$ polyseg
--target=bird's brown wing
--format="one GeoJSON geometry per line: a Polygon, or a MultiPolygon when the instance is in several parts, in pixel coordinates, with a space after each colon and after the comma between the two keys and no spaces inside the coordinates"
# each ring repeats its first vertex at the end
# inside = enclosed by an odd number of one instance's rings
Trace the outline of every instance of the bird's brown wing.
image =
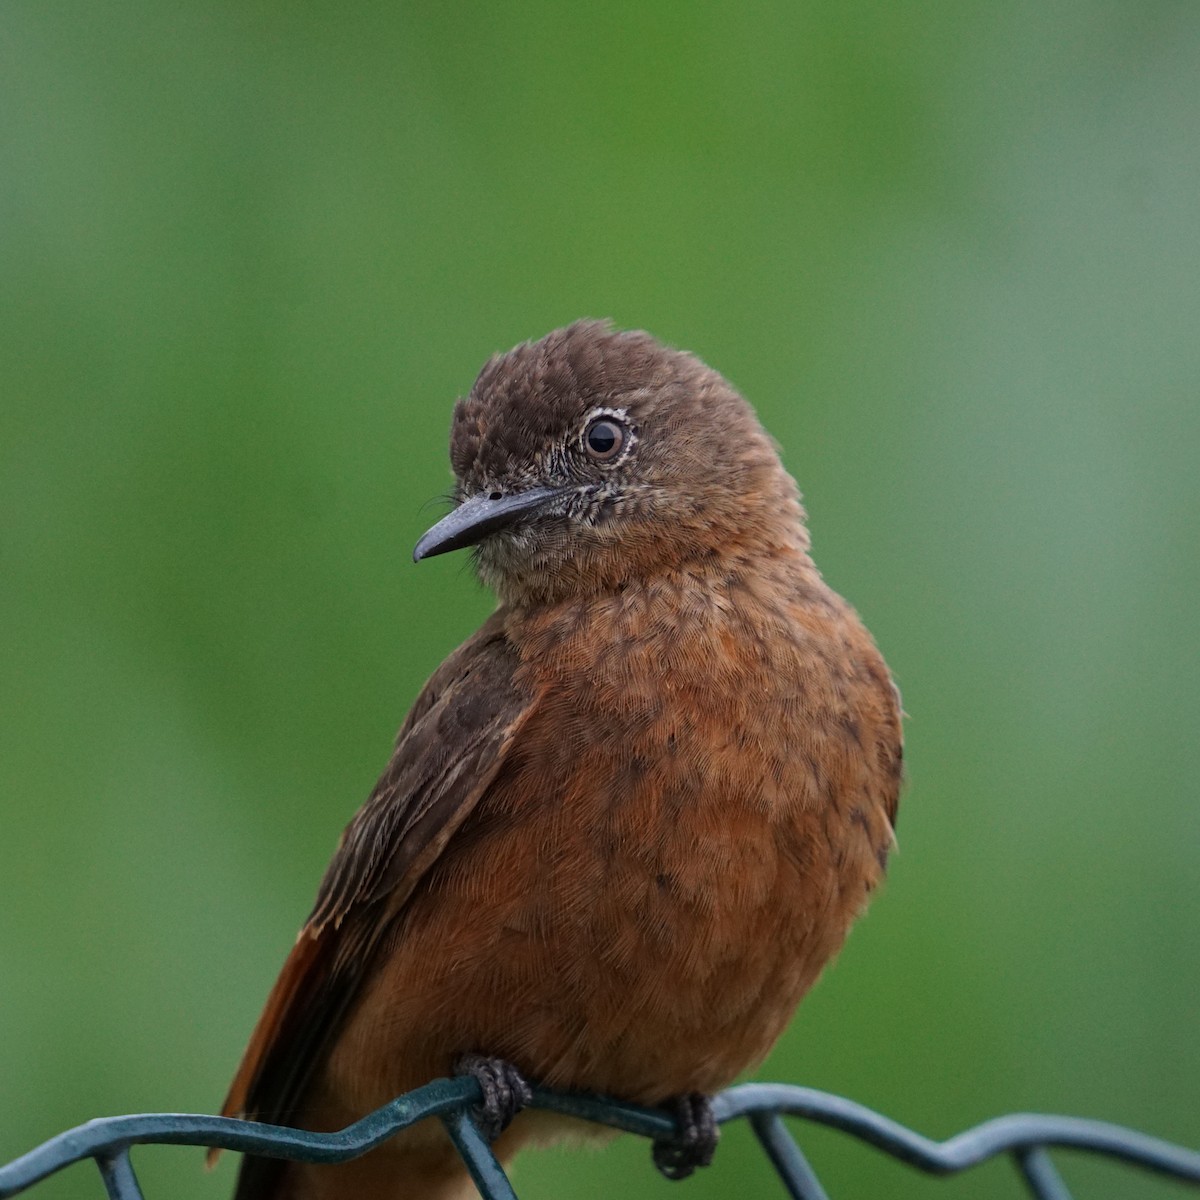
{"type": "MultiPolygon", "coordinates": [[[[425,687],[401,729],[391,761],[369,799],[347,827],[321,885],[315,906],[282,970],[253,1033],[222,1110],[222,1115],[244,1115],[269,1123],[292,1124],[309,1081],[356,994],[381,935],[499,771],[515,735],[533,707],[533,697],[517,681],[517,656],[495,617],[444,662],[425,687]]],[[[269,1193],[253,1176],[278,1168],[268,1160],[246,1159],[239,1182],[238,1198],[269,1193]]]]}

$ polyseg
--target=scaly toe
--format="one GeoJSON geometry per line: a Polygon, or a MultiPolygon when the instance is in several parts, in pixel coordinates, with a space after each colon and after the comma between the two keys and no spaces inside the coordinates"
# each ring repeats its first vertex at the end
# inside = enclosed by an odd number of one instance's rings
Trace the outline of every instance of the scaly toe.
{"type": "Polygon", "coordinates": [[[521,1073],[510,1063],[503,1059],[473,1054],[462,1055],[455,1065],[455,1074],[471,1076],[480,1084],[483,1101],[473,1109],[472,1114],[481,1131],[489,1141],[494,1141],[508,1126],[516,1115],[532,1101],[532,1089],[521,1073]]]}
{"type": "Polygon", "coordinates": [[[652,1148],[653,1162],[667,1179],[680,1180],[692,1175],[696,1168],[710,1165],[719,1139],[719,1129],[713,1113],[711,1099],[699,1093],[691,1093],[676,1098],[668,1106],[676,1121],[677,1131],[673,1136],[655,1141],[652,1148]]]}

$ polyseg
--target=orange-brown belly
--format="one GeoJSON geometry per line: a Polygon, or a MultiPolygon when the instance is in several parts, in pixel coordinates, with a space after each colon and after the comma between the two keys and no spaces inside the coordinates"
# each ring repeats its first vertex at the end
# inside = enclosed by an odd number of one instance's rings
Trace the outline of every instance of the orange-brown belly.
{"type": "Polygon", "coordinates": [[[651,1104],[685,1091],[713,1092],[765,1056],[801,997],[839,946],[879,867],[857,824],[838,829],[797,813],[785,824],[764,813],[702,807],[652,814],[619,803],[606,813],[543,805],[536,819],[515,820],[512,812],[486,812],[463,833],[407,907],[385,946],[328,1064],[327,1084],[351,1112],[362,1114],[402,1091],[449,1072],[459,1054],[472,1051],[504,1057],[547,1086],[596,1091],[651,1104]]]}

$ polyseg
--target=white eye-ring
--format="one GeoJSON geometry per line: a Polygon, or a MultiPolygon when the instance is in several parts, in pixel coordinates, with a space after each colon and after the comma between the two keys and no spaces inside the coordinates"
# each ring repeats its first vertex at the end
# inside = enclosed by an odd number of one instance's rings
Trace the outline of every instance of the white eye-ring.
{"type": "Polygon", "coordinates": [[[624,410],[602,409],[592,413],[584,426],[581,439],[584,451],[593,461],[604,464],[610,464],[618,460],[631,449],[636,436],[624,410]]]}

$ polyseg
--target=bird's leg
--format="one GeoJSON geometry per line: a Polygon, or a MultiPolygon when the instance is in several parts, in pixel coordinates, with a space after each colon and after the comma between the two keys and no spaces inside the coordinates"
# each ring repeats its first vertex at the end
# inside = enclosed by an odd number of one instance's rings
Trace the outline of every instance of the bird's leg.
{"type": "Polygon", "coordinates": [[[489,1141],[494,1141],[508,1126],[516,1115],[532,1101],[532,1088],[518,1069],[506,1060],[474,1054],[466,1054],[459,1058],[454,1067],[456,1075],[473,1077],[479,1084],[482,1092],[482,1102],[474,1108],[472,1114],[481,1131],[489,1141]]]}
{"type": "Polygon", "coordinates": [[[672,1136],[656,1140],[652,1147],[653,1161],[660,1172],[668,1179],[681,1180],[691,1175],[697,1167],[707,1167],[712,1161],[719,1136],[719,1129],[713,1113],[711,1097],[698,1093],[690,1093],[675,1098],[666,1106],[676,1120],[677,1130],[672,1136]]]}

